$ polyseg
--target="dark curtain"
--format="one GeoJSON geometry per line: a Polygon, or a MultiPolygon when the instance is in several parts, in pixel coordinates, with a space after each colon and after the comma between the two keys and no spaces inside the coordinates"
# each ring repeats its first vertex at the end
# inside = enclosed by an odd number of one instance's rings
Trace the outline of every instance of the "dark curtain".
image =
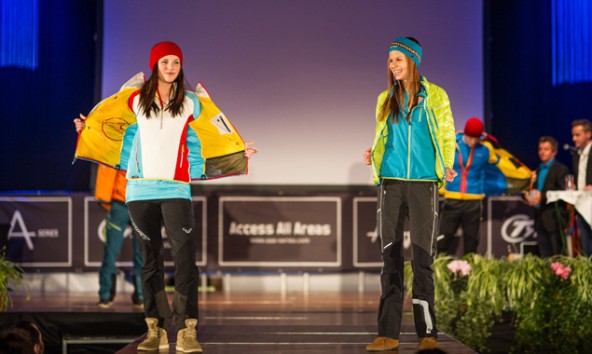
{"type": "Polygon", "coordinates": [[[88,112],[96,101],[100,63],[100,46],[102,19],[102,3],[98,0],[38,0],[38,67],[34,70],[10,66],[0,67],[0,79],[2,90],[0,97],[0,115],[2,122],[2,137],[0,141],[0,191],[26,190],[89,190],[90,164],[83,162],[72,163],[76,139],[72,120],[81,112],[88,112]]]}
{"type": "Polygon", "coordinates": [[[532,168],[538,166],[538,139],[545,135],[554,137],[559,141],[560,150],[556,158],[571,168],[571,156],[561,148],[566,142],[572,145],[571,136],[571,121],[582,118],[592,119],[592,82],[584,82],[554,86],[552,82],[553,69],[552,56],[552,0],[523,1],[507,0],[484,0],[484,24],[486,116],[487,127],[503,146],[532,168]]]}

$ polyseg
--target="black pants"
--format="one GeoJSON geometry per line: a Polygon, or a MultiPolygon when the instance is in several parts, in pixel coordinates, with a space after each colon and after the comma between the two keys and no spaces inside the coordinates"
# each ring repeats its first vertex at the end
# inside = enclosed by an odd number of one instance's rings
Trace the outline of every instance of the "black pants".
{"type": "Polygon", "coordinates": [[[194,214],[191,201],[187,199],[167,199],[163,200],[135,201],[127,203],[132,223],[138,234],[140,250],[145,263],[142,269],[142,282],[144,293],[144,311],[146,317],[158,318],[163,327],[168,327],[171,321],[176,330],[184,328],[184,319],[189,318],[198,318],[198,303],[197,298],[199,270],[196,264],[196,253],[197,245],[194,214]],[[164,275],[164,250],[163,239],[161,229],[163,225],[172,248],[172,254],[175,267],[175,291],[171,312],[165,290],[164,275]]]}
{"type": "Polygon", "coordinates": [[[451,249],[456,232],[459,227],[462,227],[462,231],[464,247],[464,254],[471,253],[476,253],[479,242],[480,234],[480,226],[482,214],[482,200],[466,200],[446,199],[442,207],[440,218],[440,234],[444,237],[438,243],[438,252],[444,252],[450,254],[455,254],[455,250],[451,249]]]}
{"type": "Polygon", "coordinates": [[[418,337],[437,336],[436,321],[434,311],[434,283],[432,266],[435,254],[435,241],[438,207],[438,197],[436,184],[428,182],[411,182],[382,180],[378,206],[378,231],[381,236],[383,268],[381,274],[381,296],[378,317],[378,335],[398,339],[400,334],[403,310],[404,288],[403,228],[405,220],[409,216],[410,235],[413,255],[412,266],[414,275],[412,299],[415,326],[418,337]]]}
{"type": "Polygon", "coordinates": [[[559,231],[553,232],[547,232],[544,228],[536,228],[537,236],[537,244],[540,257],[550,257],[556,255],[561,255],[563,246],[562,237],[559,231]]]}

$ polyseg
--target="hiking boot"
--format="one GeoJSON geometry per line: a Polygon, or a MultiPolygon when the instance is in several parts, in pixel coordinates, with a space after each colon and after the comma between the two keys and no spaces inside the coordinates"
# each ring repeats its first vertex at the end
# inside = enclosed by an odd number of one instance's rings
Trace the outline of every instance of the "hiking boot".
{"type": "Polygon", "coordinates": [[[158,318],[145,318],[148,328],[146,338],[143,342],[138,345],[137,350],[140,351],[164,351],[168,352],[169,347],[166,330],[158,327],[158,318]]]}
{"type": "Polygon", "coordinates": [[[111,307],[112,303],[110,300],[106,299],[100,299],[100,300],[97,304],[98,307],[103,309],[107,309],[111,307]]]}
{"type": "Polygon", "coordinates": [[[366,346],[366,350],[371,352],[378,351],[385,351],[395,349],[399,347],[399,340],[397,339],[392,338],[388,337],[378,337],[374,339],[372,343],[366,346]]]}
{"type": "Polygon", "coordinates": [[[434,349],[438,347],[438,343],[436,338],[429,336],[431,337],[426,337],[420,338],[418,349],[434,349]]]}
{"type": "Polygon", "coordinates": [[[186,319],[185,322],[186,328],[179,330],[177,335],[176,350],[185,353],[201,353],[203,352],[202,348],[197,340],[196,335],[198,319],[186,319]]]}

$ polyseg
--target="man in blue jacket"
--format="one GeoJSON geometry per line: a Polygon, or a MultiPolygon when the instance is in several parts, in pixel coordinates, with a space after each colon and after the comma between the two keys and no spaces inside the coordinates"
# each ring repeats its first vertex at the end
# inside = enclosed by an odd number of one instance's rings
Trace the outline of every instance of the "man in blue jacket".
{"type": "Polygon", "coordinates": [[[484,129],[482,121],[474,117],[467,121],[463,132],[457,134],[455,159],[453,167],[460,177],[446,184],[444,193],[445,201],[440,212],[440,235],[437,242],[438,252],[443,252],[455,255],[454,243],[453,241],[458,227],[462,228],[464,248],[464,253],[476,253],[479,241],[482,212],[482,201],[485,196],[484,188],[485,180],[485,171],[488,164],[496,164],[499,159],[496,153],[481,142],[484,129]]]}

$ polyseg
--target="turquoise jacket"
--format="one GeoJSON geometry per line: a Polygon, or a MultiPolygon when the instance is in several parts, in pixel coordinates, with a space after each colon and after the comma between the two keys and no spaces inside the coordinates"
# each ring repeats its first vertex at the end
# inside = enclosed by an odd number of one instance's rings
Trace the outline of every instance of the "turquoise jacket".
{"type": "Polygon", "coordinates": [[[485,191],[488,165],[496,165],[500,159],[489,144],[486,145],[479,143],[471,149],[463,140],[464,133],[457,133],[456,138],[457,145],[455,162],[453,168],[459,175],[451,182],[447,182],[445,186],[444,197],[448,199],[469,200],[481,200],[486,196],[485,191]]]}
{"type": "MultiPolygon", "coordinates": [[[[455,131],[454,122],[450,106],[450,102],[446,93],[442,88],[430,83],[423,76],[421,82],[425,93],[425,97],[421,105],[416,108],[424,110],[422,115],[427,117],[427,123],[430,136],[436,153],[435,160],[435,172],[439,183],[443,182],[446,168],[453,168],[455,149],[455,131]]],[[[378,97],[376,109],[376,124],[375,137],[372,149],[373,182],[379,186],[380,180],[382,162],[389,136],[388,119],[380,120],[379,114],[381,106],[390,91],[385,89],[378,97]]],[[[410,166],[407,171],[410,173],[406,178],[397,178],[397,179],[418,181],[425,180],[429,180],[422,177],[412,175],[414,169],[410,166]]],[[[407,150],[407,160],[411,161],[411,152],[415,150],[413,146],[407,150]]],[[[414,144],[411,139],[410,144],[414,144]]]]}

